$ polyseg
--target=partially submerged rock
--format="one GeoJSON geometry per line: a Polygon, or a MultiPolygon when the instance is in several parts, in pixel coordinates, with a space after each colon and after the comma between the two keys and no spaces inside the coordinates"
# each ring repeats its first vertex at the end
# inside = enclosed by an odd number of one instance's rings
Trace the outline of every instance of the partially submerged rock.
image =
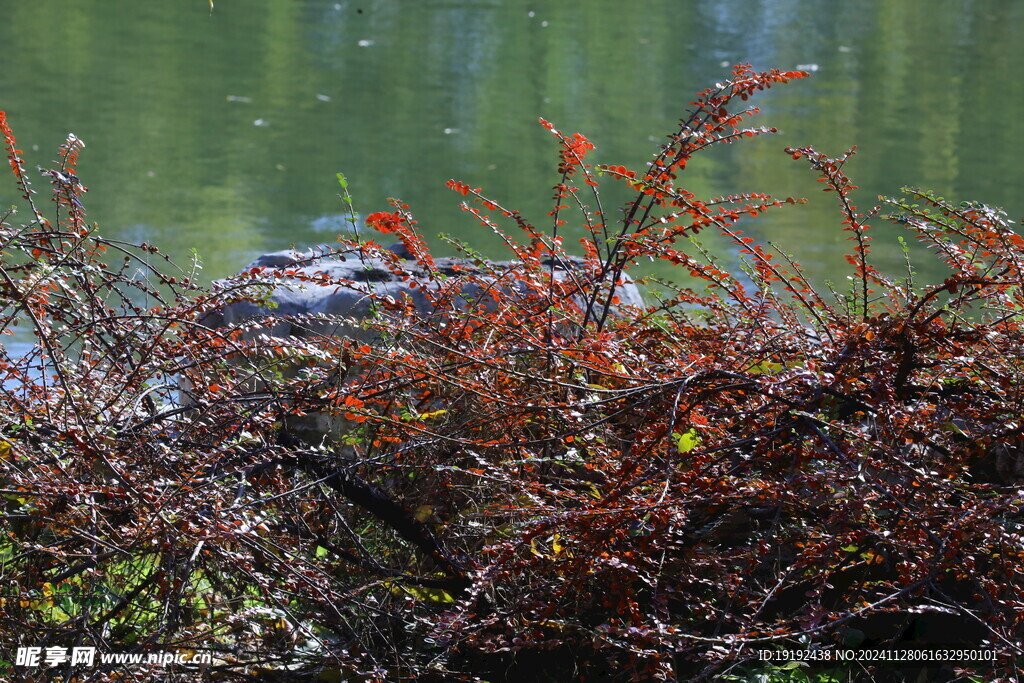
{"type": "MultiPolygon", "coordinates": [[[[526,300],[526,287],[512,276],[519,263],[500,262],[486,268],[462,258],[437,258],[433,277],[398,246],[390,248],[398,259],[354,254],[332,254],[325,259],[314,252],[281,251],[260,255],[241,272],[260,281],[262,275],[269,290],[263,297],[237,301],[204,317],[203,324],[214,329],[243,326],[242,339],[251,341],[261,335],[309,340],[347,337],[373,343],[381,339],[376,327],[363,324],[371,316],[413,315],[424,322],[468,310],[493,309],[501,300],[520,292],[526,300]]],[[[591,320],[602,318],[608,293],[614,294],[616,303],[609,307],[609,315],[620,315],[624,307],[643,307],[644,303],[637,285],[625,275],[612,293],[609,285],[602,285],[596,301],[590,301],[584,260],[570,257],[546,264],[559,282],[573,283],[580,278],[579,290],[570,297],[580,309],[592,304],[591,320]]],[[[289,420],[289,432],[308,442],[337,439],[347,430],[344,420],[324,414],[311,414],[289,420]]],[[[281,363],[274,368],[286,376],[294,376],[300,365],[281,363]]]]}
{"type": "MultiPolygon", "coordinates": [[[[352,254],[318,258],[314,252],[280,251],[262,255],[247,266],[243,272],[259,269],[290,272],[293,277],[277,277],[264,305],[248,301],[236,302],[208,316],[204,321],[207,326],[217,328],[236,325],[252,319],[273,317],[280,320],[249,334],[268,334],[279,337],[339,336],[366,337],[365,330],[351,322],[369,317],[378,301],[408,301],[416,315],[425,319],[439,313],[424,288],[456,287],[451,303],[456,308],[465,308],[471,304],[482,303],[492,305],[496,301],[492,291],[507,295],[515,286],[511,279],[504,282],[487,278],[470,279],[462,276],[481,273],[482,269],[462,258],[437,258],[436,269],[443,279],[431,282],[426,272],[413,261],[400,258],[406,255],[400,246],[391,248],[400,257],[398,267],[412,275],[408,280],[396,276],[393,265],[383,259],[362,257],[352,254]]],[[[611,311],[614,315],[625,307],[643,307],[644,302],[636,284],[624,274],[622,284],[615,288],[617,300],[611,311]]],[[[582,259],[567,257],[554,264],[555,278],[563,280],[581,276],[584,263],[582,259]]],[[[516,262],[497,262],[498,268],[508,271],[516,266],[516,262]]],[[[586,305],[584,293],[574,297],[579,306],[586,305]]],[[[594,314],[600,318],[603,301],[597,301],[594,314]]]]}

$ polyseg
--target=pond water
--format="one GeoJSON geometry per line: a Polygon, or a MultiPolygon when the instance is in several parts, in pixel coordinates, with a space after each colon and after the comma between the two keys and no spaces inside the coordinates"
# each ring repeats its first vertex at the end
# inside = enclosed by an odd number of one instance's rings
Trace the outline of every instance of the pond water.
{"type": "MultiPolygon", "coordinates": [[[[855,143],[860,151],[847,168],[862,189],[859,203],[866,208],[903,185],[926,186],[949,198],[978,200],[1001,206],[1016,220],[1024,211],[1019,155],[1023,147],[1024,2],[1006,0],[680,0],[543,2],[522,0],[218,0],[212,15],[207,1],[141,2],[134,0],[2,0],[0,98],[31,166],[48,164],[69,130],[88,143],[80,164],[90,218],[109,236],[155,244],[181,262],[197,249],[210,279],[231,274],[259,252],[332,241],[345,224],[335,173],[346,173],[360,214],[386,209],[388,196],[405,199],[438,250],[448,249],[435,235],[446,232],[493,256],[505,255],[498,241],[458,208],[460,198],[443,187],[449,177],[466,181],[541,225],[546,219],[558,155],[552,138],[536,124],[540,115],[566,132],[583,131],[596,145],[593,161],[640,167],[675,125],[696,91],[726,78],[730,63],[811,70],[813,78],[778,87],[761,98],[761,124],[779,127],[780,134],[719,150],[689,168],[682,183],[702,197],[752,190],[811,198],[810,204],[770,212],[748,225],[748,235],[779,242],[799,259],[815,279],[842,278],[844,240],[835,205],[805,168],[782,152],[785,146],[809,144],[836,156],[855,143]]],[[[882,269],[899,273],[903,256],[891,245],[898,228],[878,224],[876,256],[882,269]]],[[[0,182],[0,205],[18,203],[10,179],[0,182]]],[[[613,205],[625,196],[608,187],[604,201],[613,205]]],[[[919,272],[937,275],[941,271],[922,261],[919,272]]]]}

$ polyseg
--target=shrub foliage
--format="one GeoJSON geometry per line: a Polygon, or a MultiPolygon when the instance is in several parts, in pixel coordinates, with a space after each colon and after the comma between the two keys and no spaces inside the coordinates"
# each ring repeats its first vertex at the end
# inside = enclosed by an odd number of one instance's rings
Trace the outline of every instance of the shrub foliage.
{"type": "MultiPolygon", "coordinates": [[[[40,206],[6,117],[0,116],[10,164],[31,218],[23,225],[6,215],[0,235],[0,331],[30,330],[31,350],[0,355],[0,493],[4,498],[0,637],[6,645],[94,645],[104,650],[213,652],[207,674],[239,679],[276,672],[338,672],[355,680],[434,679],[661,680],[743,674],[760,649],[942,644],[944,638],[998,652],[997,662],[929,664],[949,675],[983,669],[1008,677],[1021,653],[1022,507],[1024,242],[999,211],[977,203],[954,204],[919,189],[860,214],[845,167],[853,151],[834,159],[809,147],[790,150],[834,196],[850,246],[850,291],[822,294],[791,257],[742,234],[743,219],[800,200],[750,193],[703,199],[684,189],[687,163],[709,148],[774,131],[749,125],[748,97],[805,72],[755,71],[741,64],[727,81],[701,92],[680,125],[642,171],[587,162],[592,143],[542,121],[561,149],[553,209],[541,227],[461,181],[448,182],[473,218],[502,238],[519,265],[501,269],[454,241],[471,265],[456,286],[438,270],[405,204],[367,216],[367,225],[400,239],[416,267],[370,240],[341,239],[334,253],[387,260],[396,279],[417,279],[437,315],[413,316],[409,302],[378,296],[362,339],[316,335],[317,319],[291,321],[309,335],[273,338],[259,319],[234,328],[208,329],[204,316],[234,301],[260,301],[268,286],[299,277],[293,269],[255,269],[210,289],[171,265],[155,248],[104,239],[86,222],[75,165],[83,144],[71,135],[48,172],[54,205],[40,206]],[[869,221],[888,221],[943,260],[950,275],[937,285],[894,279],[871,266],[869,221]],[[691,278],[663,284],[657,302],[642,311],[616,305],[626,271],[648,257],[671,263],[691,278]],[[301,415],[344,425],[340,438],[309,444],[288,428],[301,415]],[[698,239],[708,230],[727,236],[745,267],[729,273],[698,239]],[[585,264],[555,278],[554,265],[568,257],[562,238],[582,229],[585,264]],[[623,183],[636,195],[620,215],[605,210],[599,188],[603,183],[623,183]]],[[[111,665],[91,673],[112,678],[124,673],[111,665]]]]}

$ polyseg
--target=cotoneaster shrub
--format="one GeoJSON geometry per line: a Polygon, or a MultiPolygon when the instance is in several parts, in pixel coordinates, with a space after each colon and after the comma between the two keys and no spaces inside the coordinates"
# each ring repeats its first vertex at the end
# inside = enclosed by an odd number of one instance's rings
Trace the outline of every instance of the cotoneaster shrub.
{"type": "MultiPolygon", "coordinates": [[[[1,330],[28,325],[37,339],[30,354],[2,357],[3,565],[7,581],[0,635],[6,646],[89,643],[110,651],[212,651],[204,676],[342,676],[354,680],[671,680],[767,674],[759,649],[963,645],[997,653],[996,662],[931,662],[932,679],[979,676],[1010,681],[1020,660],[1022,538],[1021,241],[1001,212],[976,203],[957,205],[917,190],[863,214],[855,207],[845,162],[806,148],[787,150],[836,195],[840,229],[850,235],[852,290],[843,295],[820,294],[790,258],[757,243],[738,227],[744,218],[801,201],[751,193],[703,199],[686,190],[686,166],[705,149],[773,131],[747,126],[749,97],[805,73],[755,70],[741,64],[728,80],[702,92],[645,171],[587,163],[592,143],[542,122],[561,147],[553,211],[544,229],[462,181],[449,183],[473,218],[502,237],[520,266],[501,270],[460,244],[481,299],[456,305],[457,288],[438,272],[407,206],[367,215],[367,225],[404,243],[414,266],[369,240],[340,240],[335,252],[387,259],[396,278],[417,278],[438,313],[425,319],[409,315],[409,303],[381,297],[364,325],[377,343],[322,336],[267,337],[260,319],[229,330],[203,326],[209,312],[240,298],[258,301],[266,285],[297,277],[294,269],[256,269],[208,292],[188,277],[147,269],[156,250],[104,240],[85,222],[75,164],[81,143],[69,138],[53,172],[53,219],[39,210],[11,129],[1,120],[12,168],[33,216],[25,226],[4,218],[1,330]],[[870,222],[884,219],[925,244],[949,266],[949,278],[930,286],[892,279],[870,265],[870,222]],[[619,310],[614,290],[640,258],[664,259],[695,279],[644,310],[619,310]],[[288,431],[290,420],[302,414],[327,414],[347,425],[340,440],[310,445],[288,431]],[[571,279],[553,277],[569,222],[585,229],[585,264],[571,279]],[[745,273],[726,272],[698,240],[710,230],[726,236],[745,258],[745,273]],[[620,216],[601,205],[603,183],[625,183],[636,195],[620,216]],[[193,403],[177,403],[178,386],[187,386],[193,403]]],[[[195,679],[196,671],[106,666],[82,675],[195,679]]],[[[921,673],[922,663],[863,663],[855,670],[883,681],[921,673]]]]}

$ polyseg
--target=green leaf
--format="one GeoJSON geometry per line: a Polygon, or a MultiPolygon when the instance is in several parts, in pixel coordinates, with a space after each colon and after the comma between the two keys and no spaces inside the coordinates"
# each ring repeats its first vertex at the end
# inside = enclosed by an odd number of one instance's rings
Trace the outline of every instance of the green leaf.
{"type": "MultiPolygon", "coordinates": [[[[336,176],[344,192],[342,198],[349,207],[350,211],[354,210],[353,200],[348,190],[348,182],[344,174],[339,172],[336,176]]],[[[352,216],[348,219],[354,222],[355,218],[352,216]]]]}
{"type": "Polygon", "coordinates": [[[396,595],[408,595],[419,601],[438,603],[453,603],[454,599],[450,594],[441,589],[417,586],[392,585],[391,592],[396,595]]]}

